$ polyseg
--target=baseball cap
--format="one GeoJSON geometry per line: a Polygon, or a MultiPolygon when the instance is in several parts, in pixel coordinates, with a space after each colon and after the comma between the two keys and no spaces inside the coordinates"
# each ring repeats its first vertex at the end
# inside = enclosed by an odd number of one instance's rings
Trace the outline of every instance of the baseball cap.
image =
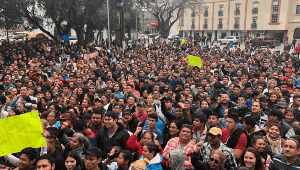
{"type": "Polygon", "coordinates": [[[216,127],[212,127],[209,131],[209,133],[215,136],[219,135],[222,136],[222,130],[221,129],[216,127]]]}
{"type": "Polygon", "coordinates": [[[83,155],[88,154],[94,156],[98,157],[96,158],[101,158],[102,157],[102,153],[101,149],[100,149],[96,147],[92,147],[88,148],[85,152],[84,150],[83,155]]]}
{"type": "Polygon", "coordinates": [[[103,100],[100,98],[98,98],[94,99],[95,103],[97,101],[101,101],[99,102],[103,103],[103,100]]]}
{"type": "Polygon", "coordinates": [[[283,115],[280,110],[276,109],[272,109],[270,112],[269,116],[277,116],[278,120],[280,120],[280,122],[283,118],[283,115]]]}
{"type": "Polygon", "coordinates": [[[138,101],[137,106],[141,106],[144,107],[145,105],[145,103],[143,102],[139,102],[138,101]]]}
{"type": "Polygon", "coordinates": [[[286,108],[286,103],[282,102],[278,102],[277,107],[278,108],[279,107],[286,108]]]}

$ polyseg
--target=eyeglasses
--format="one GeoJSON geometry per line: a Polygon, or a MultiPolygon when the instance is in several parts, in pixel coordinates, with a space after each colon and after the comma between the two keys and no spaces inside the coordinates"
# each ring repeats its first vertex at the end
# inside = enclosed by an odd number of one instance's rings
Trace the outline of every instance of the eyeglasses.
{"type": "Polygon", "coordinates": [[[210,161],[216,163],[214,164],[219,164],[219,161],[213,158],[210,158],[210,161]]]}

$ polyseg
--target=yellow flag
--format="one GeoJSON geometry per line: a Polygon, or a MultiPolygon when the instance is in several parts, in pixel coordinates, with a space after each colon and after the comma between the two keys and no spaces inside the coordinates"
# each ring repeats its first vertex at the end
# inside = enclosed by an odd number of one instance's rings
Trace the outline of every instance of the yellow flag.
{"type": "Polygon", "coordinates": [[[200,68],[202,67],[202,59],[201,58],[197,56],[189,55],[188,58],[188,65],[192,66],[196,66],[200,68]]]}
{"type": "Polygon", "coordinates": [[[184,38],[181,42],[181,46],[182,45],[184,44],[186,40],[184,38]]]}
{"type": "Polygon", "coordinates": [[[35,111],[27,113],[16,116],[12,116],[7,118],[0,119],[0,156],[4,156],[10,154],[19,152],[23,149],[28,147],[37,148],[47,146],[45,138],[42,136],[43,130],[41,122],[38,111],[35,111]]]}

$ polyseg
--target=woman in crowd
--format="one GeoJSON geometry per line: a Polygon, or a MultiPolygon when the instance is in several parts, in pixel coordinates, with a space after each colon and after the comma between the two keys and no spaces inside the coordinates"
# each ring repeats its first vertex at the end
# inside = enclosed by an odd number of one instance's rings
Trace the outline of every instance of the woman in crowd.
{"type": "Polygon", "coordinates": [[[151,142],[149,142],[144,144],[143,148],[142,157],[141,155],[140,160],[142,160],[146,162],[147,168],[145,169],[150,170],[154,170],[152,169],[158,170],[162,170],[162,168],[161,163],[163,158],[162,157],[159,153],[159,149],[158,146],[151,142]]]}
{"type": "Polygon", "coordinates": [[[65,155],[64,160],[64,170],[81,170],[82,167],[81,164],[82,163],[80,158],[76,152],[75,151],[71,151],[65,155]]]}
{"type": "MultiPolygon", "coordinates": [[[[194,150],[195,143],[191,140],[192,136],[192,126],[187,124],[183,124],[179,133],[179,137],[171,138],[168,142],[163,152],[163,155],[164,159],[169,160],[169,155],[171,150],[175,149],[179,149],[184,150],[186,154],[189,154],[193,152],[194,150]]],[[[191,157],[187,156],[184,166],[185,168],[190,169],[193,167],[191,163],[190,158],[191,157]]]]}
{"type": "Polygon", "coordinates": [[[263,137],[263,138],[265,142],[266,148],[272,152],[272,154],[271,156],[279,149],[283,147],[283,144],[285,140],[282,137],[281,139],[280,130],[280,125],[277,123],[273,123],[269,125],[269,127],[267,135],[263,137]]]}
{"type": "Polygon", "coordinates": [[[240,162],[240,166],[245,166],[250,170],[264,170],[265,168],[265,166],[263,165],[261,157],[257,150],[252,147],[248,147],[250,148],[247,148],[243,154],[242,154],[240,162]]]}
{"type": "Polygon", "coordinates": [[[119,155],[119,156],[117,160],[118,170],[129,170],[130,167],[132,162],[133,162],[133,160],[132,153],[130,151],[126,150],[122,151],[119,155]]]}
{"type": "Polygon", "coordinates": [[[254,136],[251,142],[250,146],[251,146],[258,151],[261,156],[262,162],[264,165],[268,166],[270,162],[271,158],[270,153],[270,151],[266,149],[265,144],[265,142],[262,136],[254,136]]]}
{"type": "Polygon", "coordinates": [[[191,155],[191,159],[192,165],[193,165],[195,169],[208,170],[225,170],[223,166],[226,159],[226,154],[219,150],[215,150],[211,153],[210,157],[209,162],[204,162],[198,159],[198,154],[195,154],[195,153],[191,155]]]}
{"type": "Polygon", "coordinates": [[[149,142],[155,143],[157,146],[158,144],[159,152],[161,152],[164,150],[159,146],[159,144],[158,142],[154,140],[154,134],[152,132],[148,131],[144,133],[142,138],[139,143],[138,140],[138,136],[142,130],[142,127],[137,127],[135,133],[130,136],[126,143],[126,148],[132,152],[134,152],[136,153],[136,157],[138,158],[142,155],[143,151],[143,145],[149,142]]]}
{"type": "Polygon", "coordinates": [[[46,127],[54,127],[58,128],[60,125],[59,120],[58,122],[59,114],[57,112],[51,111],[50,111],[47,116],[48,126],[46,127]]]}

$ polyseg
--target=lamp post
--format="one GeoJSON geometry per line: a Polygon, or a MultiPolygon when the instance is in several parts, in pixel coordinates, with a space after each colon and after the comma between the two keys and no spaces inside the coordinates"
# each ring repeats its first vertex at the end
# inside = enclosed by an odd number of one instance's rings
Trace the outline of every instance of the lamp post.
{"type": "Polygon", "coordinates": [[[110,24],[109,19],[110,21],[109,14],[109,0],[107,0],[107,10],[108,24],[108,30],[107,34],[108,40],[108,48],[110,48],[110,43],[111,45],[110,38],[110,24]]]}
{"type": "Polygon", "coordinates": [[[124,0],[117,0],[117,5],[119,6],[120,10],[120,37],[122,48],[126,47],[125,46],[125,41],[124,37],[125,39],[124,32],[124,9],[123,11],[124,0]]]}

